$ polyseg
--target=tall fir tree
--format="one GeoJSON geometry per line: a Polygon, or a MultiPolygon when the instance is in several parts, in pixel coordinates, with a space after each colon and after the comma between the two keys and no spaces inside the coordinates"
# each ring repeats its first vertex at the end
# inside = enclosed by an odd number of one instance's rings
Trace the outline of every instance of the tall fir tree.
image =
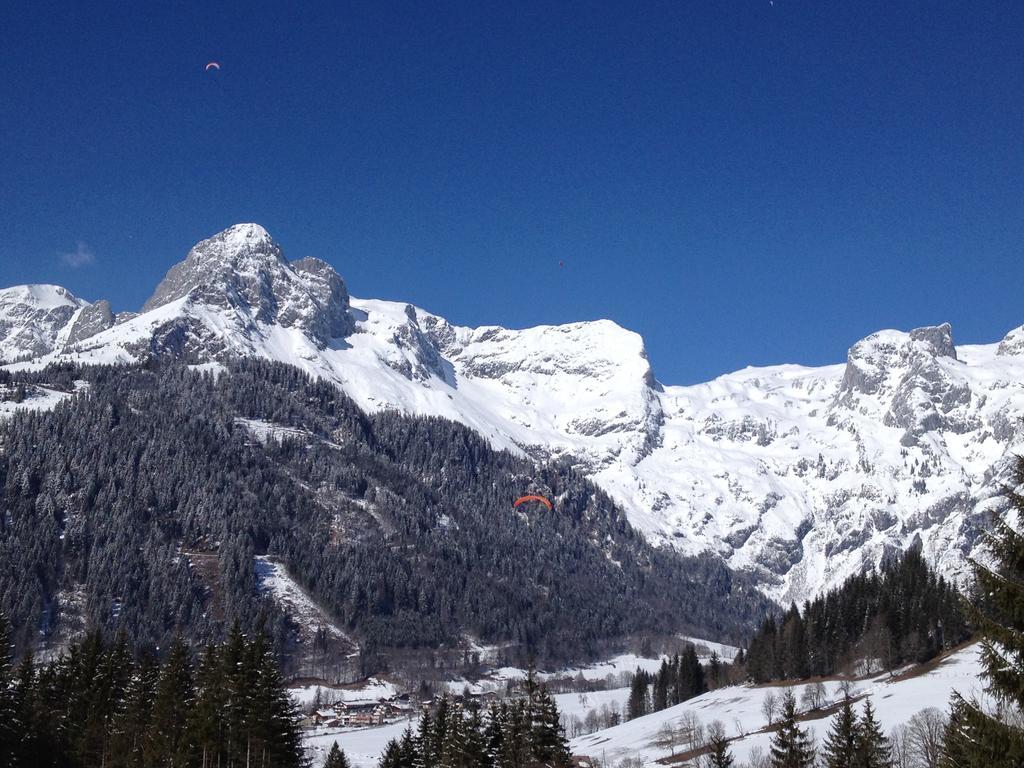
{"type": "Polygon", "coordinates": [[[14,747],[12,762],[15,766],[24,766],[31,765],[31,760],[35,759],[45,764],[45,749],[42,735],[39,730],[39,719],[36,713],[37,699],[35,662],[32,652],[28,651],[24,655],[14,676],[13,687],[13,702],[16,712],[15,718],[20,730],[20,737],[14,747]]]}
{"type": "Polygon", "coordinates": [[[407,727],[399,743],[399,768],[416,768],[418,757],[415,738],[410,727],[407,727]]]}
{"type": "Polygon", "coordinates": [[[433,768],[437,765],[438,755],[435,746],[435,722],[430,712],[424,712],[420,717],[416,739],[416,768],[433,768]]]}
{"type": "Polygon", "coordinates": [[[189,648],[179,638],[172,645],[157,684],[149,729],[144,750],[144,761],[147,766],[160,766],[164,768],[188,768],[192,757],[188,726],[189,713],[194,703],[194,692],[189,648]]]}
{"type": "Polygon", "coordinates": [[[443,729],[440,735],[440,753],[439,768],[466,768],[467,764],[465,751],[466,743],[466,724],[461,707],[456,702],[449,706],[445,720],[437,724],[443,729]]]}
{"type": "Polygon", "coordinates": [[[887,768],[891,761],[891,751],[889,742],[876,718],[870,697],[865,702],[863,711],[855,731],[855,768],[887,768]]]}
{"type": "Polygon", "coordinates": [[[531,743],[534,758],[544,765],[553,768],[564,768],[570,764],[570,753],[564,735],[556,703],[546,687],[541,685],[534,695],[534,714],[532,726],[531,743]]]}
{"type": "Polygon", "coordinates": [[[492,703],[489,708],[484,731],[484,748],[488,766],[498,766],[504,752],[504,723],[508,716],[507,705],[504,701],[500,704],[492,703]]]}
{"type": "Polygon", "coordinates": [[[10,628],[5,614],[0,611],[0,754],[12,758],[18,754],[19,731],[23,727],[19,721],[20,714],[15,695],[14,681],[11,666],[10,643],[10,628]]]}
{"type": "Polygon", "coordinates": [[[771,743],[770,764],[772,768],[812,768],[815,762],[815,752],[812,740],[806,731],[797,724],[796,701],[791,691],[787,691],[783,698],[782,713],[778,727],[771,743]]]}
{"type": "Polygon", "coordinates": [[[268,764],[288,768],[294,763],[294,755],[301,753],[301,736],[296,725],[297,718],[294,704],[288,695],[280,675],[279,666],[265,634],[260,631],[249,645],[246,655],[251,681],[251,694],[248,701],[246,719],[249,736],[247,753],[254,764],[261,765],[268,764]]]}
{"type": "MultiPolygon", "coordinates": [[[[987,548],[994,561],[992,568],[976,561],[972,562],[977,600],[965,606],[981,638],[981,657],[989,694],[996,702],[995,711],[984,708],[976,701],[969,701],[958,695],[953,698],[950,722],[947,730],[944,763],[949,768],[1009,768],[1024,765],[1024,605],[1024,535],[1020,530],[1024,517],[1024,495],[1009,487],[1004,494],[1017,521],[1015,528],[1006,516],[996,517],[986,539],[987,548]]],[[[1024,457],[1017,457],[1016,488],[1024,482],[1024,457]]]]}
{"type": "Polygon", "coordinates": [[[146,647],[139,653],[134,674],[129,682],[125,695],[126,707],[115,741],[114,750],[118,757],[118,763],[126,768],[141,768],[144,764],[144,747],[152,720],[152,714],[159,678],[159,665],[152,649],[146,647]]]}
{"type": "Polygon", "coordinates": [[[704,764],[706,768],[733,768],[734,764],[734,759],[729,748],[729,742],[725,735],[725,728],[718,728],[713,730],[709,735],[708,746],[708,753],[705,758],[704,764]]]}
{"type": "Polygon", "coordinates": [[[344,752],[339,746],[337,741],[334,741],[325,761],[323,768],[351,768],[351,764],[344,752]]]}
{"type": "Polygon", "coordinates": [[[627,719],[631,720],[648,714],[650,710],[648,699],[648,676],[644,671],[638,668],[632,679],[630,692],[627,703],[627,719]]]}
{"type": "Polygon", "coordinates": [[[466,765],[476,768],[485,768],[489,765],[485,740],[485,726],[479,705],[475,702],[471,702],[468,707],[464,745],[464,752],[466,765]]]}
{"type": "Polygon", "coordinates": [[[839,711],[836,715],[823,745],[823,754],[825,762],[825,768],[853,768],[857,765],[858,729],[858,723],[850,697],[846,696],[839,711]]]}
{"type": "Polygon", "coordinates": [[[196,673],[197,695],[195,705],[190,714],[190,729],[200,760],[200,768],[207,768],[221,764],[224,757],[224,716],[226,709],[225,683],[224,670],[218,650],[215,646],[207,646],[196,673]]]}
{"type": "Polygon", "coordinates": [[[377,768],[403,768],[401,758],[399,742],[395,739],[391,739],[386,745],[377,768]]]}

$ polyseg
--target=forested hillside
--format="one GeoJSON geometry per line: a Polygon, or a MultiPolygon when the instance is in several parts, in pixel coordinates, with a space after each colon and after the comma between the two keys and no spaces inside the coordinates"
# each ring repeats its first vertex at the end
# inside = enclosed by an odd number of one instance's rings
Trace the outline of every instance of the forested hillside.
{"type": "Polygon", "coordinates": [[[851,577],[840,587],[804,605],[802,612],[794,604],[778,622],[773,616],[765,620],[751,641],[746,656],[746,672],[756,682],[824,675],[860,669],[891,669],[907,663],[921,663],[967,639],[969,630],[958,591],[927,565],[918,549],[912,548],[900,557],[889,560],[880,570],[851,577]]]}
{"type": "Polygon", "coordinates": [[[285,365],[242,359],[216,375],[169,363],[138,367],[55,368],[17,375],[27,382],[71,390],[78,380],[80,393],[47,412],[21,412],[0,426],[0,481],[4,508],[0,521],[0,608],[10,614],[19,650],[69,630],[77,620],[110,633],[122,630],[135,642],[166,645],[177,632],[193,640],[217,640],[234,620],[247,630],[264,625],[286,651],[296,638],[292,622],[259,589],[255,557],[275,557],[367,654],[390,647],[435,646],[471,636],[482,641],[513,641],[541,657],[568,657],[596,649],[600,641],[637,632],[678,631],[734,638],[765,613],[766,601],[713,558],[687,558],[650,547],[603,492],[565,466],[539,466],[507,453],[494,451],[473,431],[443,419],[411,418],[390,411],[368,416],[335,389],[285,365]],[[554,511],[538,504],[513,509],[511,500],[530,491],[554,499],[554,511]]]}

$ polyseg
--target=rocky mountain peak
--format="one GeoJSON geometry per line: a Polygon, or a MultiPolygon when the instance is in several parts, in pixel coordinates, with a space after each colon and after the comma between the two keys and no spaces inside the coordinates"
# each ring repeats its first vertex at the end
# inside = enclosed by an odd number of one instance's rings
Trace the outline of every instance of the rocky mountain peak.
{"type": "Polygon", "coordinates": [[[911,341],[924,346],[936,357],[949,357],[957,360],[957,354],[953,343],[951,326],[948,322],[937,326],[927,326],[912,330],[909,335],[911,341]]]}
{"type": "MultiPolygon", "coordinates": [[[[238,224],[197,243],[189,252],[184,260],[170,269],[143,308],[145,312],[183,298],[196,291],[210,293],[226,292],[247,279],[264,284],[270,275],[287,267],[280,248],[264,228],[256,224],[238,224]]],[[[206,296],[217,302],[219,296],[206,296]]]]}
{"type": "Polygon", "coordinates": [[[961,418],[961,409],[970,399],[970,391],[950,372],[949,365],[958,362],[950,324],[917,328],[909,332],[883,331],[871,335],[851,347],[843,378],[832,407],[832,424],[846,424],[851,413],[881,417],[882,424],[903,429],[902,444],[913,445],[926,433],[941,430],[961,432],[973,427],[961,418]]]}
{"type": "Polygon", "coordinates": [[[999,344],[997,350],[997,355],[1002,356],[1019,355],[1024,354],[1024,326],[1020,326],[1010,331],[999,344]]]}
{"type": "Polygon", "coordinates": [[[35,284],[18,286],[0,290],[0,359],[12,360],[23,357],[45,355],[53,350],[59,333],[80,308],[89,305],[64,288],[54,285],[35,284]]]}
{"type": "Polygon", "coordinates": [[[308,258],[289,265],[280,247],[263,227],[256,224],[236,224],[196,244],[189,252],[185,260],[171,268],[143,309],[147,312],[183,299],[189,304],[232,310],[249,332],[265,326],[297,327],[304,331],[321,347],[351,331],[348,292],[343,280],[327,262],[308,258]]]}

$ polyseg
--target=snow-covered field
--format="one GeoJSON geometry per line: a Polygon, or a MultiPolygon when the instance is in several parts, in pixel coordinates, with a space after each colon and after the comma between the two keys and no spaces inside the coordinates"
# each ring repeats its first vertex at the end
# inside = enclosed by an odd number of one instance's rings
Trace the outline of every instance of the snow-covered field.
{"type": "MultiPolygon", "coordinates": [[[[625,653],[588,665],[567,667],[562,669],[537,671],[535,678],[541,681],[581,677],[589,681],[614,680],[624,673],[631,674],[641,669],[647,672],[657,672],[668,655],[649,658],[632,653],[625,653]]],[[[473,683],[461,678],[447,682],[448,691],[457,694],[468,688],[472,694],[504,689],[508,680],[525,680],[529,672],[521,667],[497,667],[473,683]]],[[[738,649],[730,645],[682,635],[681,639],[694,643],[700,659],[706,664],[712,652],[717,652],[720,658],[731,661],[738,649]]]]}
{"type": "MultiPolygon", "coordinates": [[[[728,737],[741,737],[729,745],[739,764],[747,761],[753,749],[758,748],[767,754],[771,733],[756,733],[767,724],[761,709],[765,697],[770,694],[780,698],[785,689],[777,686],[733,686],[713,691],[674,707],[575,739],[570,744],[575,754],[592,756],[616,764],[626,757],[640,757],[647,766],[673,754],[671,746],[661,743],[665,724],[677,729],[683,717],[692,712],[705,727],[717,720],[722,723],[728,737]]],[[[934,706],[944,711],[954,690],[969,697],[982,691],[978,645],[972,645],[949,656],[930,672],[892,683],[888,674],[853,682],[852,695],[870,695],[878,717],[887,733],[925,708],[934,706]]],[[[831,716],[802,723],[820,743],[831,725],[831,716]]],[[[838,681],[824,682],[828,702],[839,702],[843,695],[838,681]]],[[[559,697],[578,715],[587,708],[574,705],[570,697],[559,697]]],[[[799,703],[808,684],[791,686],[799,703]]],[[[682,751],[677,745],[675,753],[682,751]]]]}
{"type": "Polygon", "coordinates": [[[10,400],[0,401],[0,418],[6,418],[21,410],[35,410],[39,411],[52,410],[57,404],[71,396],[67,393],[40,387],[36,391],[29,394],[22,403],[16,403],[10,400]]]}
{"type": "Polygon", "coordinates": [[[309,734],[304,741],[314,766],[322,765],[333,742],[337,741],[339,745],[345,752],[353,768],[376,768],[383,750],[391,739],[400,739],[406,728],[411,727],[415,733],[417,720],[413,718],[409,720],[377,727],[367,728],[327,729],[309,734]]]}
{"type": "Polygon", "coordinates": [[[558,694],[554,697],[564,722],[574,717],[584,720],[590,711],[599,712],[605,707],[616,708],[620,712],[624,712],[630,691],[630,687],[624,687],[600,691],[558,694]]]}
{"type": "Polygon", "coordinates": [[[314,701],[318,688],[321,692],[321,700],[325,706],[340,701],[351,702],[374,702],[394,696],[397,692],[395,687],[392,683],[375,678],[370,678],[361,685],[353,686],[341,686],[311,685],[289,688],[288,692],[301,707],[314,701]]]}
{"type": "MultiPolygon", "coordinates": [[[[664,742],[665,724],[677,730],[684,717],[695,716],[705,728],[716,720],[721,722],[729,738],[739,737],[729,744],[738,765],[747,762],[753,749],[768,753],[771,734],[758,732],[767,725],[761,704],[770,693],[780,699],[786,688],[781,686],[733,686],[713,691],[674,707],[572,740],[570,744],[573,754],[596,757],[614,766],[627,757],[640,757],[647,766],[656,766],[658,760],[685,751],[681,744],[672,746],[664,742]]],[[[944,711],[954,690],[968,697],[982,693],[978,645],[971,645],[947,657],[929,672],[894,681],[889,674],[852,681],[851,694],[856,697],[869,695],[879,720],[887,734],[925,708],[936,707],[944,711]]],[[[389,739],[400,737],[407,726],[416,726],[413,719],[376,728],[327,730],[310,734],[305,740],[318,766],[336,739],[356,768],[374,768],[389,739]]],[[[558,694],[555,698],[564,721],[574,717],[584,720],[589,712],[612,706],[624,712],[629,694],[628,687],[596,692],[558,694]]],[[[820,744],[831,725],[831,716],[801,722],[820,744]]],[[[843,695],[840,680],[825,681],[825,705],[841,701],[843,695]]],[[[798,703],[811,683],[791,686],[798,703]]],[[[354,697],[366,696],[372,688],[351,691],[354,697]]],[[[299,696],[312,698],[312,691],[306,688],[299,696]]],[[[385,691],[387,683],[373,682],[385,691]]]]}

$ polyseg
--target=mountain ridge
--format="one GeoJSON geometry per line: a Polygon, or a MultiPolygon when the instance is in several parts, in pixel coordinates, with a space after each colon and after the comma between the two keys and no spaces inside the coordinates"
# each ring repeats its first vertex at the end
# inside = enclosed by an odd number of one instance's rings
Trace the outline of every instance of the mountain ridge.
{"type": "Polygon", "coordinates": [[[733,567],[754,573],[765,592],[778,600],[801,600],[841,582],[849,573],[877,564],[887,553],[920,542],[928,558],[950,577],[962,576],[966,556],[973,554],[995,491],[1006,476],[1003,463],[1019,442],[1018,417],[1024,414],[1024,329],[1014,329],[998,344],[955,347],[950,325],[874,333],[850,347],[845,364],[817,367],[789,365],[749,368],[694,386],[670,386],[657,381],[640,336],[606,320],[513,330],[492,326],[467,329],[409,304],[350,297],[342,278],[324,261],[290,262],[262,226],[247,224],[234,226],[196,245],[167,275],[139,315],[119,318],[102,310],[80,334],[55,332],[49,350],[41,353],[38,337],[26,367],[61,360],[128,363],[165,355],[205,364],[248,355],[285,362],[335,384],[368,413],[390,409],[453,419],[475,429],[493,445],[543,460],[568,460],[624,505],[631,521],[653,542],[691,553],[712,550],[733,567]]]}

